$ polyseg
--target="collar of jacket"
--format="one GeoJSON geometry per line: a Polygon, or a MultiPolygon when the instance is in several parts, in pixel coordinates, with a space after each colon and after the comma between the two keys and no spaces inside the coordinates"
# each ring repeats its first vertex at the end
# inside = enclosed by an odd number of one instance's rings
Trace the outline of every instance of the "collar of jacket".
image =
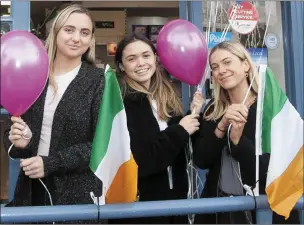
{"type": "MultiPolygon", "coordinates": [[[[129,88],[129,89],[125,97],[124,96],[125,103],[128,102],[133,102],[133,103],[146,101],[147,103],[148,101],[150,106],[150,103],[146,93],[139,92],[131,88],[129,88]]],[[[178,124],[180,120],[181,120],[183,116],[177,116],[171,115],[171,116],[167,122],[169,124],[167,125],[178,124]]],[[[143,104],[146,105],[148,104],[143,104]]],[[[152,108],[151,109],[152,111],[152,108]]]]}

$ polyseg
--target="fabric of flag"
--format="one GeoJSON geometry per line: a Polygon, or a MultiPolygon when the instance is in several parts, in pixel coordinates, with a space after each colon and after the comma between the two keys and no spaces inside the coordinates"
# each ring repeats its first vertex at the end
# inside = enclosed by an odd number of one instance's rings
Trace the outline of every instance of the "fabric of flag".
{"type": "Polygon", "coordinates": [[[288,218],[292,209],[303,194],[303,135],[303,120],[297,111],[289,101],[287,97],[278,84],[271,69],[267,68],[264,76],[260,79],[262,87],[259,92],[259,99],[262,100],[261,105],[262,109],[258,108],[257,115],[257,125],[260,119],[261,145],[262,153],[271,153],[267,177],[266,192],[271,209],[278,214],[288,218]]]}
{"type": "Polygon", "coordinates": [[[120,203],[135,202],[137,194],[137,165],[133,157],[130,146],[130,138],[127,125],[127,119],[119,85],[114,71],[107,64],[105,72],[105,86],[94,138],[92,148],[90,164],[90,168],[103,183],[103,196],[105,199],[105,203],[120,203]]]}

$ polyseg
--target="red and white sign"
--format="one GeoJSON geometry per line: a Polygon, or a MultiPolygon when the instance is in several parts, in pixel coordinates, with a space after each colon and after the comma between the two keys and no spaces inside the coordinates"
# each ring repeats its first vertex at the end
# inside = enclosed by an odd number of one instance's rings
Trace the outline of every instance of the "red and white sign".
{"type": "Polygon", "coordinates": [[[245,1],[244,0],[241,4],[237,3],[232,6],[228,9],[228,19],[232,29],[241,34],[247,34],[253,31],[255,28],[258,22],[259,17],[258,12],[256,9],[256,7],[249,2],[245,1]]]}

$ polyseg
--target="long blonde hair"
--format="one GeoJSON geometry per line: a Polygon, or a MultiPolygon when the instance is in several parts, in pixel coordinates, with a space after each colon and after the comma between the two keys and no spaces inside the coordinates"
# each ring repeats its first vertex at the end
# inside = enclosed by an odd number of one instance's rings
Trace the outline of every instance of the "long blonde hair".
{"type": "Polygon", "coordinates": [[[142,85],[127,76],[124,72],[120,70],[119,65],[122,64],[122,59],[123,51],[127,45],[131,43],[139,40],[144,42],[150,46],[154,54],[156,55],[156,50],[154,46],[148,38],[138,34],[134,34],[123,39],[118,45],[115,57],[116,62],[117,66],[117,72],[122,92],[124,97],[131,92],[132,88],[134,91],[146,94],[150,100],[152,99],[156,100],[159,115],[160,119],[167,121],[171,116],[178,116],[183,115],[183,109],[182,105],[181,100],[178,95],[176,88],[172,84],[167,77],[168,76],[158,63],[156,63],[156,70],[154,74],[151,78],[150,86],[148,90],[142,85]]]}
{"type": "MultiPolygon", "coordinates": [[[[257,70],[255,66],[249,53],[241,43],[237,42],[230,42],[226,41],[218,44],[210,51],[209,58],[210,60],[211,55],[218,50],[225,50],[238,57],[242,62],[247,61],[250,67],[248,73],[247,82],[250,84],[254,76],[255,78],[252,85],[251,90],[256,96],[258,92],[258,88],[257,75],[257,70]]],[[[228,95],[227,91],[220,86],[217,82],[214,82],[214,90],[213,94],[214,99],[212,103],[208,107],[205,111],[204,116],[205,120],[216,120],[222,117],[226,111],[229,105],[228,95]]]]}
{"type": "Polygon", "coordinates": [[[55,94],[57,90],[57,87],[54,78],[54,61],[56,57],[57,46],[56,39],[57,41],[57,36],[59,32],[66,22],[72,13],[81,13],[85,14],[91,19],[92,23],[93,30],[92,31],[92,38],[91,43],[88,49],[81,58],[91,64],[95,65],[95,34],[94,36],[95,29],[95,25],[91,15],[90,14],[88,10],[82,6],[77,4],[73,4],[66,7],[58,13],[54,20],[47,39],[46,42],[46,49],[48,54],[49,64],[49,81],[50,85],[54,88],[55,94]]]}

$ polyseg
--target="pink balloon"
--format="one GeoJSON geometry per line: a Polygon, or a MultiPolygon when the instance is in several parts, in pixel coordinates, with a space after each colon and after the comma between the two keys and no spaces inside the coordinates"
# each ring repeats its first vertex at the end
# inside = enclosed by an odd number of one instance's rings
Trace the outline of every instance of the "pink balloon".
{"type": "Polygon", "coordinates": [[[15,116],[19,116],[25,113],[41,94],[46,84],[48,76],[48,56],[45,48],[40,40],[34,35],[27,31],[22,31],[12,31],[7,33],[1,37],[1,105],[11,114],[15,116]]]}
{"type": "Polygon", "coordinates": [[[161,62],[171,75],[175,77],[181,81],[186,83],[190,85],[198,85],[203,77],[207,62],[208,52],[206,41],[201,31],[193,24],[185,20],[178,19],[169,22],[163,27],[159,33],[157,40],[157,51],[161,62]]]}

